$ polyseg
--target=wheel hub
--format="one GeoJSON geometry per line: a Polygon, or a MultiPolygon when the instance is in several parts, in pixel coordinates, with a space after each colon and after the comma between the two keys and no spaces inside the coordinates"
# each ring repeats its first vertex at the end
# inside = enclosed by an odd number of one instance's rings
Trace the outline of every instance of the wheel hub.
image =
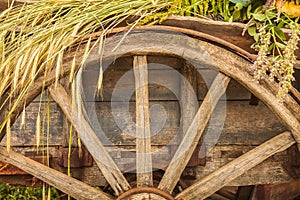
{"type": "Polygon", "coordinates": [[[117,200],[135,200],[139,199],[148,200],[174,200],[174,198],[169,194],[161,190],[156,188],[146,187],[141,187],[137,188],[134,188],[125,192],[118,197],[117,200]]]}

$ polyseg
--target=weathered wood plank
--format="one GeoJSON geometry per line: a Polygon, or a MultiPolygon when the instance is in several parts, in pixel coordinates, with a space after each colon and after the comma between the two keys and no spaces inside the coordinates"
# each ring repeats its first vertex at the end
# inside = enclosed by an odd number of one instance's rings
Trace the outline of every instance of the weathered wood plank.
{"type": "MultiPolygon", "coordinates": [[[[180,80],[179,73],[175,74],[173,70],[159,70],[149,69],[148,76],[149,74],[149,100],[176,100],[176,93],[178,96],[180,87],[179,82],[179,78],[180,80]],[[170,88],[174,90],[172,92],[170,88]]],[[[103,101],[125,101],[126,95],[134,89],[134,77],[132,71],[127,71],[126,74],[122,71],[118,71],[108,70],[104,75],[103,101]],[[111,95],[114,94],[114,96],[111,95]]],[[[87,96],[87,100],[92,100],[91,91],[87,96]]],[[[95,72],[90,72],[85,76],[92,78],[92,74],[95,72]]],[[[135,101],[135,95],[132,95],[130,101],[135,101]]],[[[92,87],[88,90],[93,90],[93,85],[89,85],[92,87]]]]}
{"type": "Polygon", "coordinates": [[[216,78],[211,87],[200,107],[185,135],[177,150],[160,183],[158,188],[171,193],[175,187],[196,146],[204,130],[215,107],[220,98],[224,93],[230,80],[230,78],[220,73],[219,73],[216,78]]]}
{"type": "Polygon", "coordinates": [[[153,187],[152,166],[151,143],[150,124],[149,96],[148,87],[148,77],[147,56],[134,56],[133,66],[135,79],[136,107],[136,151],[137,187],[153,187]]]}
{"type": "MultiPolygon", "coordinates": [[[[88,101],[135,101],[135,94],[128,98],[128,94],[134,92],[135,85],[134,80],[134,75],[133,70],[129,69],[123,69],[124,66],[128,65],[126,57],[124,63],[120,62],[114,64],[114,66],[110,67],[104,71],[104,73],[102,97],[95,99],[95,95],[94,95],[98,77],[99,70],[91,70],[88,66],[83,73],[83,85],[86,89],[84,90],[85,96],[85,100],[88,101]]],[[[177,100],[176,95],[180,96],[179,95],[180,81],[180,74],[176,70],[164,65],[157,63],[148,63],[148,67],[149,93],[149,100],[177,100]],[[160,67],[164,67],[164,70],[158,68],[160,67]]],[[[132,64],[129,66],[132,67],[132,64]]]]}
{"type": "MultiPolygon", "coordinates": [[[[278,133],[285,131],[286,129],[271,111],[262,102],[257,106],[250,106],[248,101],[230,101],[225,105],[218,105],[214,111],[214,115],[210,122],[210,128],[212,129],[217,128],[222,125],[218,122],[222,120],[222,116],[226,115],[225,122],[218,143],[220,145],[224,144],[229,145],[239,144],[240,145],[258,145],[274,136],[278,133]]],[[[134,135],[134,128],[130,122],[131,118],[123,118],[124,113],[128,112],[125,106],[118,103],[114,108],[115,116],[120,116],[122,119],[122,126],[116,125],[116,119],[111,111],[111,102],[100,102],[94,103],[90,102],[85,107],[92,107],[91,104],[96,104],[96,108],[97,118],[92,120],[97,120],[106,136],[113,144],[120,145],[134,145],[136,139],[131,135],[134,135]]],[[[178,102],[172,101],[167,102],[161,101],[150,102],[150,106],[155,105],[161,106],[163,109],[157,111],[156,116],[151,119],[151,130],[158,130],[157,134],[152,136],[151,141],[153,145],[167,145],[179,132],[180,106],[178,102]],[[165,122],[163,128],[161,125],[161,121],[165,122]]],[[[130,115],[134,120],[135,116],[135,102],[129,102],[129,111],[130,115]]],[[[205,134],[209,130],[205,130],[205,134]]]]}
{"type": "MultiPolygon", "coordinates": [[[[227,184],[229,186],[239,186],[260,184],[281,183],[289,181],[293,179],[283,166],[288,162],[287,152],[284,151],[273,156],[249,170],[239,177],[227,184]]],[[[189,182],[191,184],[201,180],[216,170],[227,164],[231,161],[256,147],[254,146],[249,146],[234,145],[230,146],[216,146],[207,154],[205,166],[198,166],[196,169],[197,179],[189,182]]],[[[134,153],[129,154],[124,150],[120,150],[120,147],[108,147],[108,150],[118,164],[121,169],[125,169],[129,172],[135,171],[135,163],[136,161],[134,153]],[[119,153],[114,153],[115,151],[119,153]]],[[[103,185],[105,180],[97,167],[93,166],[94,167],[85,168],[83,176],[83,181],[91,185],[97,186],[98,185],[103,185]]],[[[162,163],[168,164],[170,157],[170,153],[167,151],[163,152],[160,152],[160,155],[153,155],[153,167],[157,168],[166,167],[162,163]]],[[[161,146],[151,146],[154,151],[160,150],[161,146]]],[[[135,147],[133,147],[127,151],[134,151],[135,147]]]]}
{"type": "Polygon", "coordinates": [[[242,36],[242,32],[244,27],[244,24],[240,23],[231,23],[219,21],[215,21],[207,20],[191,17],[172,16],[167,19],[167,20],[162,23],[169,26],[174,26],[184,28],[186,28],[206,33],[230,42],[252,53],[256,52],[252,49],[250,47],[254,42],[253,38],[247,34],[244,36],[242,36]]]}
{"type": "MultiPolygon", "coordinates": [[[[239,186],[260,184],[283,183],[290,181],[293,179],[286,170],[285,165],[290,162],[287,151],[283,151],[269,158],[246,172],[226,185],[231,186],[239,186]]],[[[223,146],[216,146],[207,154],[205,166],[198,166],[196,169],[197,175],[195,180],[189,181],[189,185],[195,183],[244,153],[250,151],[255,146],[229,145],[223,146]]],[[[135,147],[130,148],[122,146],[121,147],[116,146],[112,147],[106,147],[108,151],[120,168],[126,170],[122,173],[131,172],[135,170],[136,161],[135,156],[135,147]]],[[[108,185],[104,177],[95,163],[94,162],[93,166],[84,168],[85,169],[77,168],[71,168],[72,176],[78,178],[83,182],[91,186],[103,186],[108,185]]],[[[154,154],[153,157],[153,167],[157,169],[164,168],[171,158],[168,149],[158,155],[154,154]],[[163,161],[165,165],[161,165],[163,161]]],[[[0,183],[23,184],[32,185],[32,179],[28,178],[27,179],[13,180],[20,177],[13,177],[17,175],[1,177],[0,175],[0,183]]],[[[58,163],[57,147],[53,147],[49,147],[51,156],[50,165],[53,168],[64,173],[68,170],[59,166],[58,163]]],[[[33,152],[36,153],[36,147],[14,147],[14,149],[21,152],[26,155],[33,152]]],[[[152,150],[155,151],[161,149],[161,146],[152,146],[152,150]]]]}
{"type": "MultiPolygon", "coordinates": [[[[124,63],[118,59],[116,60],[118,61],[104,71],[103,88],[101,98],[95,98],[95,89],[97,84],[99,69],[95,69],[92,65],[87,67],[83,72],[83,82],[85,98],[86,101],[125,101],[128,94],[134,90],[134,75],[130,68],[124,67],[128,65],[128,59],[124,57],[124,63]]],[[[176,59],[171,57],[166,57],[166,60],[171,62],[167,65],[162,64],[161,60],[158,60],[157,63],[148,63],[149,87],[149,99],[155,101],[160,100],[178,100],[180,96],[180,81],[182,74],[176,71],[182,69],[184,65],[176,59]],[[173,67],[166,69],[158,69],[162,66],[167,67],[173,67]],[[175,68],[174,64],[179,65],[175,68]]],[[[217,71],[209,69],[199,69],[194,71],[194,76],[197,76],[197,90],[195,91],[198,97],[198,100],[203,100],[207,92],[217,73],[217,71]]],[[[229,83],[226,93],[226,99],[231,100],[249,100],[251,93],[234,80],[229,83]]],[[[135,95],[131,95],[130,101],[135,101],[135,95]]]]}
{"type": "Polygon", "coordinates": [[[97,189],[77,180],[62,173],[39,163],[28,158],[20,154],[13,151],[7,152],[6,148],[0,146],[0,160],[13,165],[33,175],[39,179],[72,196],[77,199],[87,199],[85,200],[94,199],[113,199],[109,195],[104,193],[97,189]]]}
{"type": "MultiPolygon", "coordinates": [[[[216,123],[222,119],[218,117],[226,114],[225,123],[218,141],[218,145],[258,145],[274,136],[278,133],[285,131],[286,129],[271,111],[262,102],[257,106],[250,106],[248,101],[228,101],[226,104],[218,105],[214,112],[215,113],[210,121],[210,129],[217,129],[220,124],[216,123]],[[224,112],[226,108],[226,113],[224,112]]],[[[152,135],[151,141],[153,145],[167,145],[179,132],[180,106],[177,101],[150,101],[150,106],[154,105],[159,106],[164,109],[157,110],[156,116],[151,118],[151,130],[158,130],[157,134],[152,135]],[[162,128],[161,121],[165,122],[162,128]]],[[[135,145],[134,133],[134,127],[129,124],[130,119],[122,119],[124,123],[122,127],[118,127],[116,120],[111,112],[111,102],[90,102],[85,105],[90,108],[93,103],[96,109],[97,118],[91,120],[97,120],[106,136],[109,141],[116,145],[135,145]]],[[[36,114],[39,108],[39,103],[31,103],[26,110],[26,125],[20,131],[20,117],[15,123],[12,128],[12,146],[28,146],[37,144],[34,136],[35,132],[36,114]]],[[[60,109],[54,102],[51,106],[51,122],[50,126],[51,132],[49,145],[63,145],[61,133],[62,133],[62,114],[60,109]]],[[[114,109],[117,116],[122,116],[127,111],[125,106],[118,104],[114,109]]],[[[130,115],[134,120],[135,116],[135,102],[129,102],[129,109],[130,115]]],[[[206,128],[204,135],[209,138],[210,136],[206,134],[208,130],[206,128]]],[[[5,140],[1,143],[5,146],[5,140]]]]}
{"type": "MultiPolygon", "coordinates": [[[[35,145],[36,143],[35,133],[36,129],[36,124],[37,116],[39,112],[41,116],[47,116],[47,110],[44,110],[44,106],[40,107],[40,103],[33,102],[26,108],[25,115],[25,124],[21,125],[22,112],[21,117],[19,117],[11,128],[12,134],[12,146],[26,146],[35,145]]],[[[49,145],[60,145],[61,141],[62,125],[62,114],[59,108],[56,103],[50,103],[50,128],[48,142],[49,145]]],[[[47,121],[43,123],[42,121],[41,126],[42,128],[44,125],[44,133],[42,130],[41,134],[44,134],[44,137],[41,137],[41,144],[46,142],[47,136],[46,138],[47,126],[47,121]],[[45,140],[42,142],[42,138],[45,140]]]]}
{"type": "MultiPolygon", "coordinates": [[[[197,71],[191,64],[186,61],[185,61],[181,70],[181,75],[182,73],[181,80],[180,94],[181,112],[181,118],[180,118],[182,130],[181,128],[178,139],[179,140],[177,144],[180,144],[180,142],[184,136],[193,120],[193,119],[196,114],[199,107],[197,99],[197,71]]],[[[192,155],[190,160],[187,165],[190,166],[194,166],[198,165],[199,161],[198,154],[199,149],[196,148],[194,153],[192,155]]]]}
{"type": "MultiPolygon", "coordinates": [[[[265,86],[258,84],[253,78],[251,70],[251,63],[231,52],[230,52],[223,48],[203,41],[198,41],[195,39],[180,35],[172,35],[172,40],[170,40],[170,34],[166,33],[155,33],[139,33],[128,36],[123,42],[121,46],[114,53],[114,56],[119,55],[126,55],[126,53],[132,52],[142,52],[143,54],[152,53],[158,53],[175,55],[180,56],[187,60],[191,60],[197,63],[201,66],[205,66],[207,67],[212,66],[236,80],[256,96],[262,100],[266,105],[272,109],[277,116],[292,132],[299,144],[300,149],[300,123],[288,109],[288,108],[278,102],[276,96],[271,93],[265,86]],[[138,40],[140,43],[133,42],[138,40]],[[168,44],[164,42],[168,40],[168,44]]],[[[116,39],[114,36],[114,41],[107,40],[107,46],[106,50],[112,48],[116,45],[116,39]]],[[[108,51],[103,54],[104,58],[109,58],[113,56],[113,54],[108,51]]],[[[93,63],[96,58],[95,58],[88,60],[93,63]]]]}
{"type": "MultiPolygon", "coordinates": [[[[119,102],[113,104],[109,102],[100,102],[92,103],[93,102],[86,104],[86,107],[90,107],[94,106],[96,110],[94,111],[97,115],[97,118],[89,119],[94,123],[98,123],[105,134],[105,137],[110,141],[107,143],[112,143],[118,145],[135,145],[135,137],[133,137],[135,133],[135,125],[132,120],[136,118],[135,107],[135,102],[129,102],[129,109],[126,105],[119,102]],[[113,108],[114,113],[112,113],[112,106],[113,108]]],[[[150,107],[153,106],[157,108],[154,113],[151,113],[151,121],[150,128],[152,136],[151,141],[152,144],[161,145],[165,145],[169,143],[178,132],[179,127],[180,113],[180,107],[178,102],[176,101],[167,102],[163,101],[154,101],[150,103],[150,107]]],[[[106,144],[106,141],[103,142],[106,144]]],[[[97,132],[99,131],[95,130],[97,132]]]]}
{"type": "Polygon", "coordinates": [[[191,199],[196,198],[204,199],[208,197],[216,191],[220,189],[228,183],[241,175],[246,171],[250,169],[276,153],[284,150],[292,146],[295,142],[290,132],[285,132],[281,134],[264,143],[252,150],[248,152],[207,176],[201,180],[194,184],[178,195],[177,194],[176,199],[191,199]]]}
{"type": "MultiPolygon", "coordinates": [[[[204,45],[211,56],[211,58],[215,64],[215,67],[225,74],[231,77],[240,83],[246,88],[250,91],[268,106],[275,114],[286,126],[291,132],[295,138],[298,144],[298,148],[300,149],[300,124],[298,120],[294,114],[288,108],[292,103],[285,102],[290,105],[288,106],[284,105],[279,102],[277,97],[268,88],[267,84],[263,83],[259,84],[253,79],[252,72],[250,68],[251,64],[243,59],[238,57],[235,59],[233,58],[235,55],[228,52],[224,54],[221,52],[225,50],[211,45],[202,41],[198,41],[199,45],[204,45]],[[232,62],[228,62],[229,59],[232,62]]],[[[270,82],[269,80],[265,80],[265,82],[270,82]]]]}
{"type": "MultiPolygon", "coordinates": [[[[166,20],[162,23],[163,25],[172,26],[189,29],[205,33],[224,40],[229,42],[237,46],[242,48],[251,53],[257,53],[250,46],[255,42],[253,38],[247,32],[243,37],[242,33],[244,28],[245,28],[246,24],[236,22],[232,23],[221,21],[208,20],[196,17],[176,16],[171,16],[166,20]]],[[[300,52],[297,48],[296,53],[298,60],[300,57],[300,52]]],[[[294,68],[299,68],[300,66],[298,61],[294,68]]],[[[287,34],[285,30],[283,31],[287,34]]]]}
{"type": "MultiPolygon", "coordinates": [[[[209,88],[212,83],[218,72],[217,70],[209,69],[198,69],[197,72],[197,90],[198,100],[203,100],[209,88]]],[[[251,93],[236,81],[232,79],[229,84],[226,91],[226,100],[249,100],[251,96],[251,93]]]]}
{"type": "Polygon", "coordinates": [[[55,87],[53,86],[49,88],[50,93],[52,97],[57,103],[63,111],[66,116],[80,136],[81,139],[85,145],[87,149],[91,154],[102,172],[106,179],[113,189],[117,195],[131,188],[126,179],[118,168],[117,166],[106,150],[93,130],[83,116],[79,116],[79,114],[72,107],[71,99],[68,95],[64,88],[60,84],[55,87]]]}
{"type": "MultiPolygon", "coordinates": [[[[241,186],[250,185],[274,183],[278,183],[290,181],[292,177],[286,169],[286,165],[289,159],[288,156],[287,151],[283,151],[269,158],[246,172],[234,180],[227,184],[227,186],[241,186]]],[[[255,148],[256,146],[225,145],[221,146],[215,146],[212,150],[207,153],[206,162],[206,166],[199,166],[196,168],[197,176],[197,180],[190,182],[195,183],[201,180],[207,176],[245,153],[255,148]]]]}
{"type": "Polygon", "coordinates": [[[185,62],[182,68],[181,84],[180,91],[181,111],[181,121],[182,131],[184,135],[187,131],[199,107],[197,99],[197,70],[190,64],[186,62],[185,62]]]}

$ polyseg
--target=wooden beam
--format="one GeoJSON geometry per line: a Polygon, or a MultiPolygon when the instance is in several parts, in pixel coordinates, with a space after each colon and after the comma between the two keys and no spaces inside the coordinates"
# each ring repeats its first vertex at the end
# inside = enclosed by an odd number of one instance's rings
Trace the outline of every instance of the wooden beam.
{"type": "Polygon", "coordinates": [[[148,73],[147,60],[146,56],[134,56],[133,66],[135,81],[136,105],[136,152],[137,186],[140,187],[153,187],[152,166],[151,143],[150,124],[149,100],[148,83],[148,73]]]}
{"type": "Polygon", "coordinates": [[[184,62],[181,73],[182,74],[181,79],[180,98],[182,110],[181,111],[181,122],[183,135],[186,133],[192,121],[196,114],[199,107],[197,97],[197,70],[190,64],[186,61],[184,61],[184,62]]]}
{"type": "Polygon", "coordinates": [[[186,133],[183,138],[181,143],[177,150],[160,183],[159,184],[158,188],[167,192],[171,193],[179,180],[182,173],[191,157],[192,154],[204,130],[217,103],[226,90],[227,87],[230,80],[230,78],[220,73],[216,77],[199,109],[186,133]]]}
{"type": "Polygon", "coordinates": [[[0,160],[15,166],[32,175],[39,179],[60,190],[67,194],[68,194],[77,199],[84,199],[86,200],[93,199],[97,200],[98,199],[108,200],[113,198],[107,194],[78,180],[74,178],[68,176],[60,172],[50,168],[33,160],[13,151],[11,151],[8,153],[5,147],[0,147],[0,160]]]}
{"type": "Polygon", "coordinates": [[[112,188],[117,195],[124,192],[130,188],[130,186],[126,179],[113,160],[93,130],[83,116],[79,116],[76,110],[72,108],[71,98],[68,95],[64,88],[58,83],[57,86],[53,86],[49,87],[50,94],[55,101],[60,107],[66,116],[80,136],[81,139],[87,149],[93,157],[98,166],[103,174],[105,178],[112,188]]]}
{"type": "MultiPolygon", "coordinates": [[[[187,131],[196,114],[199,107],[198,101],[197,98],[197,71],[194,66],[193,66],[189,63],[185,60],[184,62],[181,73],[182,74],[181,79],[180,97],[181,113],[181,120],[180,118],[182,130],[178,138],[179,139],[178,144],[179,144],[182,139],[184,135],[187,131]]],[[[199,164],[199,160],[198,156],[199,152],[199,148],[195,148],[195,150],[192,155],[187,165],[191,167],[196,166],[199,164]]]]}
{"type": "Polygon", "coordinates": [[[273,138],[250,151],[222,167],[217,170],[191,186],[178,195],[177,195],[175,199],[192,199],[197,197],[197,199],[204,199],[208,197],[223,187],[227,184],[241,175],[245,172],[263,161],[269,157],[288,148],[294,144],[295,142],[291,133],[287,131],[273,138]]]}

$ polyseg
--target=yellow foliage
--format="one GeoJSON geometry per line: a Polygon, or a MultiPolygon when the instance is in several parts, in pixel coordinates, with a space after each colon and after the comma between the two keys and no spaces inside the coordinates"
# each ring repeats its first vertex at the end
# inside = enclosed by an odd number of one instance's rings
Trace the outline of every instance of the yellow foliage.
{"type": "Polygon", "coordinates": [[[290,15],[293,15],[295,17],[300,17],[300,5],[297,4],[292,1],[289,2],[281,0],[277,0],[276,2],[276,6],[280,11],[290,15]]]}

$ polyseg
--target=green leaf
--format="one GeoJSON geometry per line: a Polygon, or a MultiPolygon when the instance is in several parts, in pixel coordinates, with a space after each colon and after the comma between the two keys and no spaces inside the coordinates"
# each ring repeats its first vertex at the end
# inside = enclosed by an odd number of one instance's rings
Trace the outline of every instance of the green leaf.
{"type": "Polygon", "coordinates": [[[256,42],[260,41],[259,40],[259,35],[257,34],[256,33],[253,37],[256,42]]]}
{"type": "Polygon", "coordinates": [[[254,19],[260,21],[265,21],[267,18],[265,14],[264,14],[256,13],[258,14],[253,14],[254,19]]]}
{"type": "Polygon", "coordinates": [[[257,34],[256,29],[256,27],[252,27],[254,26],[250,27],[249,26],[248,30],[247,30],[249,35],[252,36],[256,35],[257,34]]]}
{"type": "Polygon", "coordinates": [[[286,41],[286,38],[283,32],[279,27],[275,26],[274,29],[275,35],[282,41],[286,41]]]}
{"type": "Polygon", "coordinates": [[[265,12],[266,16],[268,16],[269,19],[272,19],[277,18],[277,13],[274,12],[270,10],[268,10],[265,12]]]}
{"type": "Polygon", "coordinates": [[[275,25],[273,24],[268,24],[262,27],[262,28],[266,30],[269,30],[275,27],[275,25]]]}
{"type": "Polygon", "coordinates": [[[280,28],[284,27],[285,23],[284,19],[283,21],[282,19],[279,24],[278,23],[277,27],[280,28]]]}
{"type": "Polygon", "coordinates": [[[268,51],[269,52],[271,52],[274,47],[275,47],[275,43],[273,43],[269,46],[268,51]]]}
{"type": "Polygon", "coordinates": [[[237,10],[234,11],[232,17],[233,15],[233,21],[235,21],[239,19],[240,17],[240,11],[235,11],[237,10]]]}
{"type": "Polygon", "coordinates": [[[281,49],[283,49],[287,46],[286,45],[279,42],[275,42],[275,45],[281,49]]]}
{"type": "Polygon", "coordinates": [[[263,6],[259,6],[255,8],[253,12],[254,13],[259,13],[263,8],[263,6]]]}
{"type": "Polygon", "coordinates": [[[251,17],[251,13],[252,5],[250,4],[247,8],[247,18],[250,19],[251,17]]]}

